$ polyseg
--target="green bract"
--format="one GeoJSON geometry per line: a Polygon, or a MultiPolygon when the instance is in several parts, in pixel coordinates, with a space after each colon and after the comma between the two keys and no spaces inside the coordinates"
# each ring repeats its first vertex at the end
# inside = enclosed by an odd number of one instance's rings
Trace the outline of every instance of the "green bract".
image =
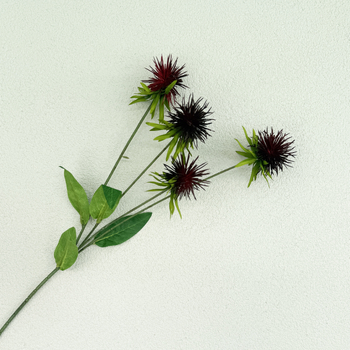
{"type": "Polygon", "coordinates": [[[153,172],[153,173],[149,175],[151,176],[157,181],[151,181],[148,183],[154,184],[160,187],[161,188],[157,188],[149,190],[148,189],[149,192],[156,191],[161,191],[170,194],[170,198],[169,205],[170,216],[174,215],[175,208],[175,206],[180,216],[182,219],[182,215],[179,207],[178,200],[178,196],[175,189],[177,179],[175,178],[166,179],[166,177],[165,173],[161,174],[157,172],[153,172]]]}
{"type": "Polygon", "coordinates": [[[260,171],[269,185],[268,181],[267,176],[271,178],[271,174],[269,172],[266,168],[267,162],[258,158],[257,153],[257,149],[259,140],[257,134],[253,128],[253,135],[250,139],[244,127],[242,127],[244,131],[247,140],[249,144],[248,148],[245,148],[237,139],[236,140],[243,151],[235,151],[240,155],[247,158],[236,165],[235,167],[239,167],[245,165],[253,165],[253,166],[248,186],[248,188],[254,179],[255,181],[260,171]]]}
{"type": "Polygon", "coordinates": [[[169,84],[165,90],[152,91],[152,90],[148,88],[145,84],[141,82],[141,87],[138,87],[139,92],[130,97],[135,100],[131,102],[130,105],[135,103],[149,101],[153,101],[151,105],[150,112],[152,118],[154,117],[157,104],[159,107],[159,122],[164,122],[164,105],[169,111],[170,109],[169,103],[166,97],[166,95],[170,93],[171,89],[176,85],[177,81],[178,80],[174,80],[171,84],[169,84]]]}
{"type": "Polygon", "coordinates": [[[193,148],[193,142],[190,140],[186,140],[181,137],[181,131],[171,123],[163,121],[165,122],[163,124],[159,124],[147,122],[146,124],[152,127],[151,131],[156,131],[163,130],[168,131],[164,134],[159,136],[153,139],[159,142],[167,139],[172,138],[168,148],[166,159],[167,160],[169,159],[174,149],[175,149],[175,153],[171,156],[176,159],[180,154],[184,154],[186,150],[191,155],[189,148],[193,148]]]}

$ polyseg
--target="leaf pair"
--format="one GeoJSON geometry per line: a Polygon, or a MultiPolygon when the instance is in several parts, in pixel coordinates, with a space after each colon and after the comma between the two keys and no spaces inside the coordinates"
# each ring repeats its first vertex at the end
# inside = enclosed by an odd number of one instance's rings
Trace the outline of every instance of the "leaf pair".
{"type": "MultiPolygon", "coordinates": [[[[76,209],[80,216],[80,220],[83,227],[87,225],[90,215],[99,223],[104,219],[110,216],[116,208],[122,195],[122,192],[107,186],[101,185],[94,194],[90,204],[89,203],[85,190],[83,188],[70,172],[63,168],[68,197],[73,207],[76,209]]],[[[76,242],[76,230],[73,226],[62,234],[54,252],[54,256],[57,266],[62,270],[66,270],[74,264],[78,256],[78,248],[76,242]]]]}
{"type": "MultiPolygon", "coordinates": [[[[122,217],[112,222],[101,229],[97,235],[95,244],[100,247],[105,247],[118,245],[123,243],[131,238],[139,232],[144,227],[151,217],[152,213],[147,212],[135,215],[122,217]]],[[[73,226],[62,234],[54,252],[54,257],[57,265],[62,271],[71,267],[77,259],[78,255],[78,248],[76,244],[76,231],[73,226]]]]}
{"type": "Polygon", "coordinates": [[[64,175],[66,183],[68,197],[72,205],[80,215],[80,220],[82,225],[85,226],[88,222],[90,215],[99,223],[104,219],[108,218],[115,210],[119,202],[122,195],[122,192],[113,188],[103,185],[98,188],[93,196],[90,205],[85,191],[83,188],[70,172],[63,168],[64,170],[64,175]]]}

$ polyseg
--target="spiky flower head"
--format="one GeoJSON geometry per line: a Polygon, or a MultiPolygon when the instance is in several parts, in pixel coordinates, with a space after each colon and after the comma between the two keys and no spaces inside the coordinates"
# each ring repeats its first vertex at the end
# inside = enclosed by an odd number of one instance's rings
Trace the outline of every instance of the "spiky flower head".
{"type": "Polygon", "coordinates": [[[181,214],[178,203],[181,198],[186,197],[190,199],[192,195],[196,200],[195,191],[202,189],[210,183],[202,178],[210,173],[206,169],[202,169],[208,164],[204,163],[199,165],[196,164],[198,157],[191,162],[190,161],[190,154],[186,157],[182,155],[175,160],[174,157],[171,165],[164,164],[166,170],[161,174],[155,172],[150,175],[157,181],[153,181],[149,182],[161,187],[149,191],[163,191],[170,194],[170,200],[169,204],[170,214],[173,215],[176,206],[181,218],[181,214]]]}
{"type": "Polygon", "coordinates": [[[167,119],[164,123],[157,124],[153,123],[146,123],[152,127],[151,131],[165,130],[166,133],[155,138],[155,140],[162,141],[168,139],[172,139],[169,145],[166,159],[168,160],[173,150],[175,150],[173,157],[175,158],[186,150],[189,152],[189,148],[198,148],[198,141],[204,142],[210,134],[211,130],[209,126],[213,120],[209,116],[214,112],[211,112],[211,108],[208,108],[208,102],[206,101],[202,103],[203,98],[199,98],[196,102],[194,99],[193,94],[190,94],[187,103],[184,97],[181,104],[177,102],[173,112],[168,112],[167,119]]]}
{"type": "Polygon", "coordinates": [[[172,55],[168,55],[166,62],[161,55],[160,61],[158,58],[154,58],[154,67],[145,68],[154,75],[150,78],[141,82],[141,87],[138,88],[139,92],[130,98],[136,99],[130,104],[149,100],[153,101],[150,107],[150,112],[153,118],[157,105],[159,105],[159,119],[160,121],[164,120],[164,104],[170,111],[170,104],[172,105],[176,102],[176,97],[179,95],[178,88],[187,88],[182,79],[189,75],[184,71],[185,65],[181,66],[182,67],[177,66],[177,59],[173,61],[172,55]]]}
{"type": "Polygon", "coordinates": [[[243,128],[246,138],[249,144],[248,148],[245,148],[236,138],[236,140],[244,152],[240,151],[235,151],[239,154],[247,158],[236,165],[236,167],[242,166],[247,164],[253,166],[251,176],[248,184],[248,188],[252,181],[256,179],[260,172],[268,183],[267,176],[271,178],[275,173],[277,176],[279,171],[283,171],[285,167],[290,167],[293,160],[292,161],[291,157],[295,158],[295,153],[293,145],[294,141],[293,139],[281,130],[275,134],[272,127],[270,133],[268,129],[262,131],[258,131],[258,135],[253,128],[253,135],[250,139],[244,127],[243,128]]]}

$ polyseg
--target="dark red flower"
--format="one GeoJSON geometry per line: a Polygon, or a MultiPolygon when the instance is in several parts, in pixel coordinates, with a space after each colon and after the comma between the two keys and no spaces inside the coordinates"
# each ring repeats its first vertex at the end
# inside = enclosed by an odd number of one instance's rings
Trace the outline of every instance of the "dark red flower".
{"type": "Polygon", "coordinates": [[[190,156],[188,155],[187,159],[183,156],[178,157],[170,166],[165,164],[166,171],[163,173],[162,177],[171,184],[171,191],[176,197],[180,199],[184,196],[190,198],[191,193],[196,199],[194,191],[203,188],[209,184],[209,181],[205,181],[200,178],[209,174],[208,170],[202,170],[208,163],[204,163],[200,165],[195,164],[198,158],[194,159],[190,164],[189,161],[190,156]]]}
{"type": "Polygon", "coordinates": [[[203,99],[199,98],[196,102],[194,99],[193,94],[191,94],[187,103],[184,97],[181,104],[177,102],[173,112],[168,112],[168,120],[165,122],[157,124],[153,123],[146,123],[153,127],[152,131],[164,130],[166,133],[155,138],[155,140],[162,141],[170,138],[172,140],[169,146],[166,158],[168,160],[172,152],[174,151],[173,157],[175,158],[186,150],[190,152],[189,147],[193,148],[198,146],[198,141],[204,142],[210,134],[209,126],[214,119],[208,117],[213,113],[209,107],[208,109],[208,102],[201,103],[203,99]]]}
{"type": "Polygon", "coordinates": [[[170,193],[170,199],[169,203],[170,215],[173,215],[176,206],[181,218],[181,213],[179,208],[178,201],[184,196],[188,198],[192,195],[196,199],[194,191],[203,188],[209,184],[209,181],[201,179],[202,177],[208,175],[208,171],[202,168],[206,166],[206,162],[200,165],[195,164],[198,158],[198,157],[189,164],[189,155],[186,160],[185,155],[181,155],[175,161],[173,158],[173,162],[170,166],[165,164],[165,171],[161,174],[155,172],[152,175],[155,181],[150,182],[160,187],[159,189],[153,189],[149,191],[160,191],[170,193]]]}
{"type": "Polygon", "coordinates": [[[277,174],[285,168],[291,166],[292,160],[290,157],[295,157],[295,153],[293,145],[294,141],[290,141],[291,138],[281,130],[276,134],[274,134],[273,129],[269,133],[268,128],[264,131],[259,131],[257,135],[253,128],[253,136],[249,137],[244,127],[243,128],[246,138],[249,144],[248,148],[244,147],[236,138],[236,140],[243,151],[235,151],[246,158],[234,167],[239,167],[245,165],[252,165],[252,170],[248,186],[255,180],[260,172],[268,183],[267,177],[272,178],[273,173],[277,174]]]}
{"type": "Polygon", "coordinates": [[[158,58],[154,58],[155,67],[146,68],[154,75],[152,78],[142,81],[148,85],[149,89],[154,92],[159,91],[164,91],[172,83],[176,80],[177,81],[175,85],[166,96],[168,103],[174,104],[177,95],[180,95],[176,88],[187,88],[187,86],[183,84],[183,80],[182,79],[188,75],[184,70],[185,65],[178,67],[177,64],[177,59],[173,62],[171,54],[169,55],[165,63],[162,55],[160,61],[158,58]]]}
{"type": "Polygon", "coordinates": [[[294,141],[290,141],[291,137],[286,137],[289,135],[284,133],[282,129],[275,135],[272,127],[270,133],[267,128],[265,131],[259,132],[257,147],[257,151],[256,152],[258,159],[264,161],[264,167],[272,176],[274,173],[278,174],[278,171],[283,171],[284,167],[290,167],[293,160],[289,157],[295,157],[295,153],[293,145],[294,141]]]}
{"type": "Polygon", "coordinates": [[[173,129],[177,129],[181,139],[186,145],[190,143],[197,147],[198,141],[205,142],[208,136],[210,136],[209,131],[213,131],[207,127],[209,126],[213,120],[208,118],[212,113],[210,107],[207,111],[208,106],[208,102],[204,102],[203,105],[200,105],[202,98],[200,98],[195,102],[192,94],[189,98],[187,104],[184,97],[182,103],[183,104],[177,103],[174,112],[169,112],[168,114],[169,122],[173,125],[173,129]]]}

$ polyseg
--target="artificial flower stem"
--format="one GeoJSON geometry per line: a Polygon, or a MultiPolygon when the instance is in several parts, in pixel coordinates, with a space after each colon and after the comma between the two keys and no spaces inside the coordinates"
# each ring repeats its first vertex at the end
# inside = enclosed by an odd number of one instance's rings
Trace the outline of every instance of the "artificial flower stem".
{"type": "MultiPolygon", "coordinates": [[[[170,196],[168,196],[164,198],[139,211],[131,216],[127,218],[116,226],[114,228],[122,224],[148,209],[160,203],[165,200],[170,198],[170,196]]],[[[148,200],[126,213],[114,220],[115,221],[125,216],[129,213],[135,210],[151,200],[155,199],[157,197],[165,192],[166,191],[162,191],[162,192],[148,200]]],[[[79,248],[79,253],[80,253],[87,248],[97,242],[94,238],[100,232],[98,231],[94,236],[92,240],[91,238],[89,243],[88,241],[85,246],[79,248]]],[[[99,239],[100,239],[104,238],[103,237],[102,235],[99,239]]],[[[107,234],[108,232],[104,233],[107,234]]]]}
{"type": "Polygon", "coordinates": [[[6,322],[0,330],[0,337],[2,334],[12,321],[22,309],[29,301],[38,291],[58,270],[59,272],[59,267],[56,267],[40,284],[36,287],[22,303],[15,311],[6,322]]]}
{"type": "Polygon", "coordinates": [[[127,142],[117,160],[115,164],[105,182],[104,185],[107,185],[117,167],[126,150],[137,132],[143,122],[151,109],[152,103],[151,103],[146,111],[140,120],[138,124],[127,142]]]}
{"type": "Polygon", "coordinates": [[[205,181],[217,176],[218,176],[226,172],[235,168],[236,166],[237,165],[230,167],[219,172],[204,179],[203,181],[205,181]]]}
{"type": "MultiPolygon", "coordinates": [[[[165,192],[167,191],[162,191],[156,195],[145,201],[141,204],[133,208],[119,217],[118,219],[120,219],[122,217],[126,216],[139,208],[151,201],[158,197],[165,192]]],[[[115,222],[117,220],[116,218],[115,222]]]]}
{"type": "Polygon", "coordinates": [[[77,245],[86,227],[86,224],[81,226],[83,227],[82,228],[80,232],[76,241],[76,243],[77,245]]]}
{"type": "Polygon", "coordinates": [[[99,223],[96,223],[90,232],[83,241],[80,245],[80,247],[81,247],[86,243],[93,233],[96,228],[98,227],[99,223]]]}
{"type": "Polygon", "coordinates": [[[123,190],[122,197],[131,189],[131,188],[143,175],[154,163],[166,150],[169,146],[171,142],[169,142],[164,148],[151,162],[138,176],[129,186],[124,192],[123,190]]]}

